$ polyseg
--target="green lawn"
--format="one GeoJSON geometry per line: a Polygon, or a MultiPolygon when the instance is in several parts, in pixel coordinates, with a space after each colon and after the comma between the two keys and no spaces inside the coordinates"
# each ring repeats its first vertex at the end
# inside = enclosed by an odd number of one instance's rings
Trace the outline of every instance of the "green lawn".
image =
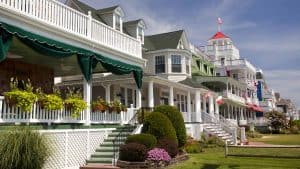
{"type": "Polygon", "coordinates": [[[256,158],[244,157],[229,157],[225,158],[223,149],[206,149],[204,153],[196,154],[191,154],[190,159],[184,162],[168,167],[168,169],[300,169],[300,159],[293,159],[271,158],[262,158],[254,157],[256,158]]]}
{"type": "Polygon", "coordinates": [[[284,134],[275,134],[271,135],[265,135],[261,138],[250,139],[250,141],[252,141],[263,142],[267,144],[284,145],[300,145],[300,134],[288,134],[290,135],[284,134]]]}

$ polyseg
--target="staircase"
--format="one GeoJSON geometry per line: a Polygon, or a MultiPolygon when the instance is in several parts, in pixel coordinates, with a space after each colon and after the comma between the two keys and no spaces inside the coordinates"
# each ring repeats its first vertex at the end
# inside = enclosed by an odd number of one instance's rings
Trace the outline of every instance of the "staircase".
{"type": "Polygon", "coordinates": [[[234,139],[233,135],[229,133],[222,128],[220,124],[214,123],[205,123],[203,127],[204,127],[204,131],[208,134],[211,134],[216,136],[224,141],[224,142],[227,141],[227,144],[232,145],[236,144],[234,143],[234,139]]]}
{"type": "Polygon", "coordinates": [[[118,139],[122,144],[130,134],[134,131],[135,127],[135,126],[126,125],[126,126],[119,127],[115,130],[110,134],[109,134],[107,139],[105,139],[103,143],[97,148],[95,153],[91,155],[91,157],[90,159],[86,161],[87,165],[103,164],[112,165],[112,162],[114,158],[115,153],[118,153],[118,149],[115,149],[114,151],[114,147],[113,142],[116,138],[118,135],[118,139]],[[119,134],[122,133],[122,135],[119,134]]]}

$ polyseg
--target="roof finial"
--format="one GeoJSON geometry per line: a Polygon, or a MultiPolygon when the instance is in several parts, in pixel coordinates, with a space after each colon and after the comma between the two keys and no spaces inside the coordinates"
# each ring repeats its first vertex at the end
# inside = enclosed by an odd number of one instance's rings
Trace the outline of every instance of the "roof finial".
{"type": "Polygon", "coordinates": [[[221,26],[223,22],[221,18],[219,16],[217,20],[218,26],[218,32],[221,32],[221,26]]]}

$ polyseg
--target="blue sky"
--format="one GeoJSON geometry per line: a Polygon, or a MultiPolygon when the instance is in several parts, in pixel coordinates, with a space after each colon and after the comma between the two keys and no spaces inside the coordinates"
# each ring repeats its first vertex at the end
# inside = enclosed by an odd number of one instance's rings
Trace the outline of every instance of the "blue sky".
{"type": "Polygon", "coordinates": [[[141,18],[146,22],[148,28],[145,34],[153,34],[166,32],[181,29],[185,30],[190,41],[196,45],[205,45],[207,40],[217,31],[216,18],[219,16],[223,19],[222,32],[231,37],[235,44],[240,50],[241,57],[246,58],[257,67],[262,69],[266,77],[268,86],[280,92],[283,97],[288,97],[294,100],[297,106],[300,107],[300,15],[300,0],[199,0],[80,0],[96,8],[103,8],[119,4],[125,10],[125,20],[129,20],[141,18]]]}

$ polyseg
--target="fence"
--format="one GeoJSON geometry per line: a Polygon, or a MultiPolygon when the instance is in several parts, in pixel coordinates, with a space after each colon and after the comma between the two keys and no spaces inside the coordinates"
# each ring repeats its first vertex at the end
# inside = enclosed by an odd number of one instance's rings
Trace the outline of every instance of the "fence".
{"type": "Polygon", "coordinates": [[[51,153],[50,157],[46,161],[46,163],[43,169],[77,169],[81,166],[85,164],[85,160],[89,158],[91,154],[95,152],[96,148],[102,143],[103,143],[104,139],[108,137],[108,134],[112,132],[116,128],[108,128],[104,129],[88,129],[66,130],[40,130],[39,132],[47,137],[47,139],[49,142],[51,153]]]}
{"type": "MultiPolygon", "coordinates": [[[[85,123],[87,119],[86,120],[86,115],[83,110],[78,117],[73,117],[71,112],[65,108],[61,110],[50,111],[41,108],[38,103],[34,103],[33,107],[31,112],[23,112],[20,108],[14,107],[10,107],[5,101],[4,97],[0,95],[0,123],[85,123]]],[[[132,107],[128,108],[127,112],[119,112],[121,113],[114,112],[108,113],[110,112],[91,112],[91,116],[90,119],[91,123],[95,124],[100,123],[117,123],[126,124],[134,115],[137,109],[132,107]]]]}
{"type": "Polygon", "coordinates": [[[234,146],[225,144],[225,157],[231,156],[246,157],[262,157],[281,158],[291,158],[300,159],[300,146],[234,146]]]}

